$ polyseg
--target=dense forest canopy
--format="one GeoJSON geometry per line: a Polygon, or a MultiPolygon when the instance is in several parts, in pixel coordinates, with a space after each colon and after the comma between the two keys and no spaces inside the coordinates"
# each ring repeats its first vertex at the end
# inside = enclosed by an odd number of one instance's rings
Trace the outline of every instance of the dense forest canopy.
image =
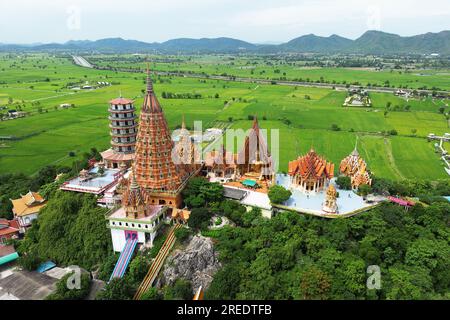
{"type": "Polygon", "coordinates": [[[449,243],[450,203],[436,203],[427,207],[419,205],[407,211],[398,206],[386,204],[381,207],[348,219],[325,219],[288,212],[283,212],[271,219],[256,218],[248,228],[227,228],[217,234],[218,247],[224,267],[215,276],[211,286],[205,296],[210,299],[449,299],[450,278],[449,243]],[[368,290],[366,286],[367,276],[367,268],[371,265],[379,265],[381,272],[381,290],[368,290]]]}
{"type": "Polygon", "coordinates": [[[97,206],[95,197],[90,195],[58,191],[40,212],[39,219],[35,220],[23,239],[17,248],[19,252],[23,255],[21,259],[34,258],[35,264],[30,264],[30,269],[40,262],[49,259],[61,265],[78,265],[89,270],[104,261],[112,252],[111,236],[105,220],[106,209],[97,206]]]}

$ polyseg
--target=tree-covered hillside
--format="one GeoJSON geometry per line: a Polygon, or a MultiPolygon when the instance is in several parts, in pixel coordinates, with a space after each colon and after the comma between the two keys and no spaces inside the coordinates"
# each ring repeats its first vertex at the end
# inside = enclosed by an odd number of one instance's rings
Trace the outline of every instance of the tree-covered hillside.
{"type": "Polygon", "coordinates": [[[348,219],[324,219],[287,212],[280,213],[271,220],[260,218],[255,219],[249,228],[227,228],[217,235],[219,254],[225,267],[217,273],[206,295],[207,299],[449,299],[450,278],[449,241],[450,203],[437,202],[427,207],[419,205],[407,211],[395,205],[385,204],[379,208],[348,219]],[[379,265],[381,272],[381,290],[367,290],[366,283],[368,276],[366,268],[371,265],[379,265]]]}

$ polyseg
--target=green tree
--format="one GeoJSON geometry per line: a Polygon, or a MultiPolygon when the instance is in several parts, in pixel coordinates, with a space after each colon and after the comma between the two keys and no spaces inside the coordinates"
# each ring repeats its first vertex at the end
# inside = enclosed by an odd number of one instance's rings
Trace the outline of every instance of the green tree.
{"type": "Polygon", "coordinates": [[[329,276],[316,267],[310,267],[301,274],[300,282],[299,291],[296,297],[301,299],[308,300],[323,300],[327,299],[331,287],[330,282],[331,280],[329,276]]]}
{"type": "Polygon", "coordinates": [[[210,218],[211,218],[211,214],[209,212],[206,208],[194,208],[192,210],[188,220],[188,223],[189,227],[197,231],[201,229],[202,230],[206,229],[208,227],[210,218]]]}
{"type": "Polygon", "coordinates": [[[175,235],[178,241],[183,242],[188,239],[191,234],[191,232],[188,228],[182,227],[184,228],[180,228],[175,231],[175,235]]]}
{"type": "Polygon", "coordinates": [[[96,198],[91,195],[64,192],[59,190],[48,202],[46,206],[40,212],[39,218],[29,231],[33,229],[33,232],[27,232],[24,239],[19,246],[21,251],[37,255],[43,260],[49,259],[54,261],[59,264],[64,264],[68,265],[75,264],[88,269],[100,263],[109,255],[112,250],[111,240],[109,231],[105,226],[104,217],[106,210],[97,206],[96,198]]]}
{"type": "Polygon", "coordinates": [[[113,278],[104,288],[97,296],[96,300],[131,300],[133,296],[134,292],[132,287],[126,278],[113,278]]]}
{"type": "Polygon", "coordinates": [[[284,187],[277,185],[273,185],[269,190],[268,196],[271,202],[275,204],[281,204],[288,200],[292,194],[290,190],[286,190],[284,187]]]}
{"type": "Polygon", "coordinates": [[[352,188],[351,181],[350,177],[346,176],[339,176],[336,180],[336,184],[338,185],[340,189],[347,190],[351,190],[352,188]]]}
{"type": "Polygon", "coordinates": [[[365,197],[369,194],[370,194],[372,190],[370,186],[366,184],[363,184],[358,187],[358,192],[361,196],[365,197]]]}
{"type": "Polygon", "coordinates": [[[156,287],[151,287],[141,296],[141,300],[162,300],[163,298],[163,297],[160,293],[156,287]]]}
{"type": "Polygon", "coordinates": [[[46,300],[81,300],[87,297],[89,293],[90,289],[91,281],[89,274],[83,273],[81,274],[80,289],[72,288],[74,289],[69,289],[68,285],[67,285],[69,277],[73,276],[75,272],[72,272],[67,274],[59,280],[56,284],[56,291],[48,296],[47,295],[46,300]]]}
{"type": "Polygon", "coordinates": [[[230,264],[221,269],[215,274],[212,282],[209,288],[205,293],[205,299],[212,300],[234,300],[236,297],[236,295],[239,291],[239,287],[241,279],[240,274],[242,269],[239,265],[235,264],[230,264]]]}
{"type": "Polygon", "coordinates": [[[136,287],[140,284],[147,274],[151,264],[151,259],[147,256],[141,253],[140,253],[130,262],[129,266],[129,270],[127,274],[127,276],[131,284],[135,284],[136,287]]]}
{"type": "Polygon", "coordinates": [[[184,279],[181,278],[176,280],[174,284],[171,286],[166,287],[164,291],[164,299],[167,300],[188,300],[192,299],[193,296],[192,289],[190,282],[184,279]]]}

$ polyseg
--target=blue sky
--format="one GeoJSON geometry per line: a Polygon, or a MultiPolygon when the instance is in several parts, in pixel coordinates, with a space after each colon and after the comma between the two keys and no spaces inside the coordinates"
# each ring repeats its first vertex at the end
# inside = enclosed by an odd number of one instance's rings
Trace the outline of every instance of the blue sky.
{"type": "Polygon", "coordinates": [[[7,43],[62,42],[74,39],[88,39],[92,40],[109,37],[120,37],[151,42],[183,37],[197,38],[227,36],[256,43],[275,42],[284,42],[301,35],[312,33],[323,36],[337,34],[354,39],[370,28],[403,35],[413,35],[428,32],[436,32],[450,29],[450,5],[448,0],[304,0],[168,0],[0,0],[0,42],[7,43]]]}

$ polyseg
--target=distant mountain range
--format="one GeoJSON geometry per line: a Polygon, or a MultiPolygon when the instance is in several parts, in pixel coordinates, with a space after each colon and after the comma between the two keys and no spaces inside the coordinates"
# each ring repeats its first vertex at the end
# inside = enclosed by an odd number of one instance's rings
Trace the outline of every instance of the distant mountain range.
{"type": "Polygon", "coordinates": [[[11,44],[0,44],[0,51],[57,51],[80,52],[129,53],[215,53],[236,53],[240,52],[261,53],[351,53],[374,54],[426,54],[437,53],[443,55],[450,55],[450,30],[437,33],[428,33],[414,36],[406,37],[379,31],[367,31],[362,36],[355,40],[348,39],[337,35],[326,37],[317,36],[313,34],[305,35],[294,39],[286,43],[276,45],[270,44],[254,44],[236,39],[223,37],[219,38],[203,38],[199,39],[183,38],[175,39],[160,43],[156,42],[150,43],[133,40],[125,40],[121,38],[111,38],[94,41],[87,40],[77,41],[70,41],[63,44],[56,43],[23,45],[11,44]]]}

